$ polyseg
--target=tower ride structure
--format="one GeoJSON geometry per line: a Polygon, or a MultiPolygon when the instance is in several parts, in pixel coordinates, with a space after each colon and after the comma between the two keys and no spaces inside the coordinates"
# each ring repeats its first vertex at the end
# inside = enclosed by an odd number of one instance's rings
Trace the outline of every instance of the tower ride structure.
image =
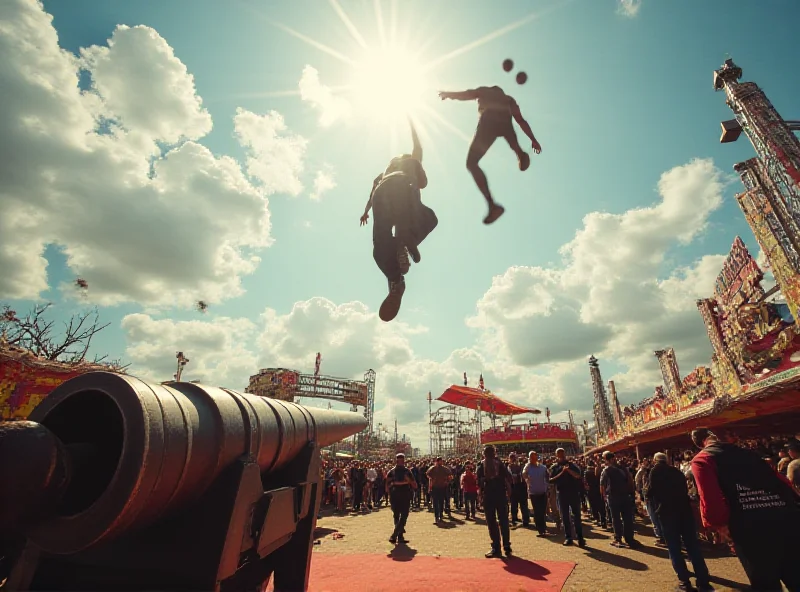
{"type": "Polygon", "coordinates": [[[758,157],[735,165],[746,191],[736,196],[759,244],[771,263],[772,271],[793,316],[796,320],[800,311],[800,211],[800,142],[794,132],[800,130],[800,121],[783,119],[762,90],[754,82],[740,82],[743,70],[729,58],[714,74],[714,89],[725,91],[728,105],[734,113],[735,119],[722,122],[721,144],[735,141],[744,131],[754,148],[758,157]]]}
{"type": "Polygon", "coordinates": [[[589,359],[590,374],[594,398],[594,411],[595,423],[598,433],[604,436],[614,429],[615,423],[600,371],[598,360],[592,355],[589,359]]]}

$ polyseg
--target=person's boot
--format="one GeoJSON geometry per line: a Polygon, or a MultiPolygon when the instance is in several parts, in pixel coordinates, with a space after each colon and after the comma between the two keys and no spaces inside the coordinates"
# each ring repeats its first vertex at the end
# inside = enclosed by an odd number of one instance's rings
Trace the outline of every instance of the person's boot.
{"type": "Polygon", "coordinates": [[[403,244],[398,242],[400,245],[397,250],[397,260],[400,270],[403,275],[407,274],[410,269],[409,254],[407,247],[403,244]]]}
{"type": "Polygon", "coordinates": [[[501,553],[499,548],[492,548],[490,551],[485,554],[486,559],[487,558],[500,558],[502,557],[502,553],[501,553]]]}
{"type": "Polygon", "coordinates": [[[399,312],[402,303],[402,299],[406,285],[402,277],[397,281],[389,282],[389,293],[381,305],[379,311],[379,316],[384,322],[388,322],[394,319],[399,312]]]}
{"type": "Polygon", "coordinates": [[[509,545],[504,548],[504,549],[506,556],[510,557],[511,556],[513,555],[512,549],[510,545],[509,545]]]}

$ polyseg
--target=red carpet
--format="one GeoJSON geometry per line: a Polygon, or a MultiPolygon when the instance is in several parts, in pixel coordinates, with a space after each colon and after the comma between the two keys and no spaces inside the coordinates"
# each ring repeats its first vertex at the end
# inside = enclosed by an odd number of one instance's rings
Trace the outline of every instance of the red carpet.
{"type": "Polygon", "coordinates": [[[520,558],[503,559],[467,558],[449,558],[416,555],[412,553],[392,556],[380,555],[342,555],[313,553],[309,592],[406,592],[517,592],[559,592],[575,566],[573,562],[556,562],[550,561],[534,562],[520,558]]]}

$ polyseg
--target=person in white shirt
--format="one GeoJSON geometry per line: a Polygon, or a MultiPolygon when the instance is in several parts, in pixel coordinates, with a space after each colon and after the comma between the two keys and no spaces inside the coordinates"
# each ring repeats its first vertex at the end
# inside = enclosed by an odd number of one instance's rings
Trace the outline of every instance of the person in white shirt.
{"type": "Polygon", "coordinates": [[[538,453],[532,450],[529,454],[529,459],[523,468],[522,472],[523,478],[527,484],[528,494],[533,508],[534,524],[541,538],[548,536],[546,525],[546,517],[548,486],[548,471],[546,466],[538,462],[538,453]]]}
{"type": "Polygon", "coordinates": [[[367,480],[365,494],[365,500],[368,508],[372,511],[373,501],[373,494],[375,487],[375,482],[377,478],[377,472],[374,466],[370,466],[366,472],[366,476],[367,480]]]}

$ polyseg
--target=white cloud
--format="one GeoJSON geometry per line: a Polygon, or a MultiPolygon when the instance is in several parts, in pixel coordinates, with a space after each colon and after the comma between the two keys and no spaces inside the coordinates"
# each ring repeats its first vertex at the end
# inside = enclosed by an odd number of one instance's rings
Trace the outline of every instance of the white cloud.
{"type": "Polygon", "coordinates": [[[121,324],[128,344],[124,356],[132,363],[130,372],[136,376],[158,382],[171,379],[177,368],[176,352],[181,350],[189,360],[183,371],[182,380],[198,380],[207,385],[225,387],[244,392],[248,376],[254,372],[256,357],[252,352],[252,339],[256,333],[256,325],[245,319],[218,318],[211,321],[177,321],[166,319],[157,320],[147,314],[132,314],[125,316],[121,324]]]}
{"type": "Polygon", "coordinates": [[[251,154],[246,160],[248,174],[262,183],[267,193],[285,193],[295,196],[302,192],[303,187],[299,177],[303,170],[303,161],[308,141],[301,136],[289,132],[282,115],[274,110],[265,115],[258,115],[240,108],[234,118],[235,132],[241,144],[250,150],[251,154]]]}
{"type": "MultiPolygon", "coordinates": [[[[504,363],[531,369],[546,367],[554,384],[576,372],[588,374],[584,361],[591,353],[629,368],[626,374],[618,376],[620,396],[627,401],[648,393],[660,378],[652,354],[653,350],[674,345],[684,367],[708,361],[710,348],[694,299],[709,295],[724,256],[705,256],[689,267],[675,270],[662,280],[658,279],[670,248],[689,243],[705,229],[709,215],[721,205],[724,177],[711,160],[696,160],[663,174],[657,187],[662,200],[652,206],[633,209],[621,214],[593,212],[584,218],[584,225],[561,250],[564,265],[551,269],[515,267],[493,280],[491,287],[478,303],[476,315],[468,320],[468,324],[485,332],[485,341],[504,363]]],[[[583,390],[587,408],[591,404],[590,393],[583,390]]]]}
{"type": "Polygon", "coordinates": [[[330,165],[326,165],[317,172],[313,182],[313,190],[309,197],[313,200],[318,201],[326,193],[334,189],[337,185],[334,174],[333,169],[330,165]]]}
{"type": "Polygon", "coordinates": [[[642,0],[618,0],[618,8],[621,14],[631,18],[637,16],[641,8],[642,0]]]}
{"type": "Polygon", "coordinates": [[[89,282],[88,299],[105,306],[131,300],[147,306],[190,306],[199,299],[212,303],[241,294],[241,277],[254,271],[259,262],[256,252],[271,244],[268,192],[299,193],[305,140],[288,132],[279,113],[260,116],[241,110],[236,117],[236,129],[248,152],[248,171],[262,186],[253,186],[234,159],[214,155],[197,141],[211,129],[212,121],[195,90],[194,80],[163,38],[150,27],[117,27],[107,45],[82,49],[80,58],[60,48],[52,19],[35,0],[10,0],[0,3],[0,109],[0,212],[0,298],[36,299],[48,286],[45,248],[50,244],[62,248],[71,271],[89,282]],[[92,81],[88,92],[79,89],[79,72],[84,67],[92,81]]]}
{"type": "Polygon", "coordinates": [[[350,104],[345,98],[337,96],[333,93],[332,89],[321,82],[318,71],[310,65],[306,65],[303,70],[299,84],[300,95],[302,100],[310,103],[319,113],[319,124],[323,127],[327,127],[339,120],[346,119],[350,116],[352,108],[350,104]]]}
{"type": "Polygon", "coordinates": [[[196,94],[193,78],[165,40],[152,28],[144,26],[130,27],[119,25],[108,41],[108,47],[94,46],[80,50],[84,68],[92,73],[92,87],[102,98],[108,117],[119,120],[125,127],[144,134],[153,139],[173,143],[183,138],[198,139],[210,132],[212,125],[210,114],[201,106],[202,101],[196,94]]]}

